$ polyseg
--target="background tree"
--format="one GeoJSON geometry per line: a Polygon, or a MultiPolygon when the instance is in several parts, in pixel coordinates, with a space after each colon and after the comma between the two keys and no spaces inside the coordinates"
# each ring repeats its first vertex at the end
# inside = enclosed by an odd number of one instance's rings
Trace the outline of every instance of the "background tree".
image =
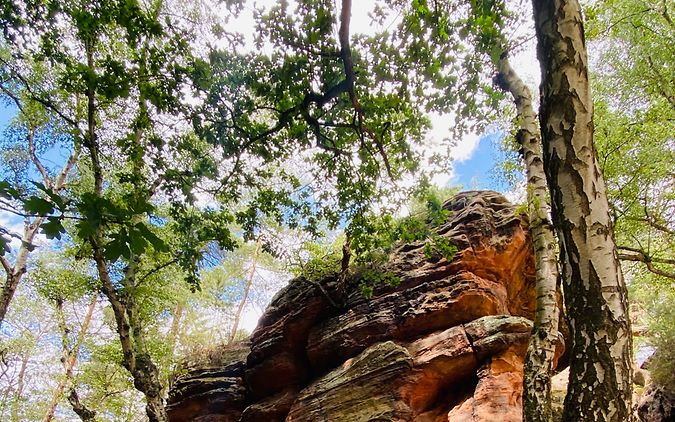
{"type": "Polygon", "coordinates": [[[66,130],[50,110],[38,101],[32,99],[32,93],[26,91],[24,78],[31,77],[31,89],[46,89],[42,86],[47,84],[37,64],[35,74],[27,76],[14,73],[12,69],[22,64],[13,61],[4,50],[0,55],[2,70],[0,89],[3,98],[19,111],[11,125],[7,128],[0,146],[3,159],[8,165],[2,169],[2,176],[13,181],[11,187],[6,181],[0,182],[0,209],[11,213],[23,221],[23,233],[14,233],[5,228],[0,228],[0,261],[6,275],[0,294],[0,326],[3,321],[12,299],[13,295],[26,272],[30,252],[36,247],[34,243],[40,227],[45,221],[44,217],[22,213],[14,195],[10,194],[7,189],[36,193],[43,199],[47,196],[39,192],[33,184],[27,183],[26,176],[37,174],[40,185],[55,192],[60,192],[65,188],[68,178],[79,158],[80,152],[79,148],[74,148],[62,165],[49,165],[44,160],[45,152],[49,150],[55,151],[64,146],[69,149],[66,130]],[[18,240],[18,246],[14,252],[11,247],[11,240],[18,240]]]}
{"type": "Polygon", "coordinates": [[[675,335],[675,325],[668,309],[673,305],[672,284],[675,274],[674,246],[675,210],[672,163],[675,155],[671,137],[675,130],[674,76],[672,70],[675,53],[672,42],[675,38],[675,27],[672,20],[673,5],[668,2],[647,2],[631,0],[589,5],[585,11],[589,19],[587,35],[599,58],[591,63],[593,88],[596,100],[595,124],[600,161],[607,183],[620,258],[630,280],[631,298],[638,315],[647,316],[649,342],[659,347],[654,359],[654,374],[663,386],[672,385],[674,370],[670,353],[675,335]]]}
{"type": "Polygon", "coordinates": [[[155,301],[151,279],[162,282],[158,272],[175,263],[183,264],[192,283],[196,281],[196,255],[199,241],[221,236],[221,241],[227,242],[227,234],[207,230],[195,233],[200,213],[186,207],[183,198],[190,200],[190,159],[187,165],[180,162],[187,148],[176,146],[184,131],[166,126],[162,116],[180,111],[180,90],[190,70],[187,37],[176,27],[162,25],[159,17],[164,10],[160,1],[141,5],[133,0],[101,4],[94,2],[63,2],[26,8],[26,4],[13,4],[3,11],[9,24],[5,36],[15,59],[41,60],[51,78],[48,90],[38,92],[21,73],[23,68],[4,68],[31,94],[31,98],[49,108],[67,128],[73,151],[83,150],[88,158],[80,163],[80,180],[63,196],[49,185],[41,187],[45,197],[33,196],[26,200],[16,189],[4,191],[15,199],[23,199],[25,214],[45,220],[41,227],[48,237],[60,237],[67,227],[72,239],[79,244],[78,256],[91,258],[95,265],[101,290],[111,304],[122,351],[124,365],[133,376],[135,386],[145,394],[150,420],[165,420],[158,370],[151,356],[146,339],[143,301],[155,301]],[[161,186],[163,195],[174,196],[173,225],[152,220],[153,204],[161,186]],[[163,224],[166,235],[179,230],[184,241],[171,257],[166,243],[157,235],[163,224]]]}
{"type": "Polygon", "coordinates": [[[48,402],[48,396],[52,391],[52,383],[46,382],[44,375],[52,373],[58,367],[52,356],[60,356],[58,345],[51,342],[51,334],[56,332],[56,321],[47,304],[33,287],[27,286],[20,290],[16,297],[14,306],[10,309],[0,343],[0,418],[10,421],[39,420],[44,415],[48,402]],[[36,397],[45,397],[44,401],[33,400],[36,397]],[[16,333],[10,336],[6,333],[16,333]]]}

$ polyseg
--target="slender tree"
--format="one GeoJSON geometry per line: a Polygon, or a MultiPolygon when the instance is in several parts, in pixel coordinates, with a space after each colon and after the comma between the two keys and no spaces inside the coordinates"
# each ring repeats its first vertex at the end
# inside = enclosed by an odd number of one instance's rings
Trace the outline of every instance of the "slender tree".
{"type": "MultiPolygon", "coordinates": [[[[61,359],[64,370],[64,376],[59,382],[55,389],[49,406],[43,418],[43,422],[49,422],[53,419],[56,408],[64,392],[68,386],[69,396],[77,395],[73,381],[73,371],[77,362],[78,355],[87,333],[96,306],[97,300],[97,296],[92,296],[88,305],[87,310],[75,340],[74,344],[70,347],[70,341],[69,334],[71,330],[67,325],[63,307],[63,300],[59,298],[55,303],[58,325],[61,332],[62,340],[62,355],[61,359]]],[[[78,406],[74,404],[73,409],[77,412],[78,406]]]]}
{"type": "MultiPolygon", "coordinates": [[[[50,132],[49,121],[45,124],[44,117],[45,109],[40,105],[35,103],[25,106],[18,93],[12,92],[11,88],[0,84],[0,91],[13,100],[19,111],[14,129],[17,134],[24,138],[25,145],[30,161],[41,178],[41,183],[45,188],[55,192],[59,192],[64,189],[68,178],[80,155],[80,148],[76,146],[56,176],[51,175],[47,167],[37,152],[39,139],[43,137],[41,132],[46,132],[47,137],[55,135],[50,132]],[[37,118],[36,113],[44,114],[37,118]],[[39,111],[35,112],[36,107],[39,111]]],[[[12,260],[4,251],[9,247],[3,240],[0,245],[0,262],[6,274],[5,280],[0,291],[0,326],[3,321],[15,292],[26,272],[30,253],[36,247],[34,241],[41,225],[46,221],[44,217],[17,212],[24,222],[22,235],[14,235],[20,242],[12,260]]],[[[0,195],[0,209],[13,213],[17,213],[11,197],[0,195]]],[[[10,67],[10,62],[4,64],[10,67]]],[[[47,112],[47,119],[51,118],[47,112]]],[[[18,153],[14,149],[13,154],[18,153]]]]}
{"type": "Polygon", "coordinates": [[[589,87],[586,49],[580,4],[574,0],[539,1],[534,0],[534,18],[538,45],[537,49],[542,72],[540,121],[544,151],[544,162],[551,198],[555,226],[560,240],[566,310],[572,333],[572,349],[570,355],[570,376],[563,417],[563,421],[625,421],[631,419],[631,336],[626,289],[618,259],[603,176],[599,168],[593,140],[593,107],[589,87]]]}
{"type": "Polygon", "coordinates": [[[535,256],[536,280],[536,312],[533,330],[528,347],[524,370],[523,397],[524,421],[552,421],[551,394],[551,379],[553,362],[558,336],[558,325],[559,315],[557,290],[558,274],[554,229],[549,217],[548,196],[538,125],[530,91],[510,65],[507,51],[503,51],[499,59],[497,81],[501,88],[509,92],[513,96],[517,112],[516,120],[518,125],[516,139],[521,148],[526,170],[528,212],[535,256]]]}
{"type": "Polygon", "coordinates": [[[234,342],[241,318],[245,306],[255,277],[259,257],[261,250],[261,240],[259,236],[256,240],[255,250],[251,259],[251,267],[250,272],[248,275],[241,300],[236,309],[234,319],[228,339],[228,344],[232,344],[234,342]]]}

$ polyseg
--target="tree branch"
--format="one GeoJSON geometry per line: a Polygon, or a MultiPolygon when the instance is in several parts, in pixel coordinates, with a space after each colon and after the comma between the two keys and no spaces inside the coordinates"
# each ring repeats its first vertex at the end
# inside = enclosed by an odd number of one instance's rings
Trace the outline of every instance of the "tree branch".
{"type": "Polygon", "coordinates": [[[0,262],[2,265],[8,276],[12,274],[13,270],[12,266],[8,260],[2,255],[0,255],[0,262]]]}
{"type": "Polygon", "coordinates": [[[28,147],[30,156],[39,173],[41,174],[43,181],[46,187],[51,188],[51,180],[46,170],[37,156],[36,151],[34,140],[35,132],[35,128],[31,127],[28,134],[27,139],[28,147]]]}
{"type": "Polygon", "coordinates": [[[617,249],[626,250],[633,253],[629,254],[625,254],[619,253],[618,256],[620,260],[624,261],[639,262],[643,263],[650,272],[671,279],[675,279],[675,272],[671,272],[658,268],[653,265],[654,262],[675,265],[675,260],[652,258],[639,249],[627,247],[617,247],[617,249]]]}
{"type": "Polygon", "coordinates": [[[177,258],[170,260],[160,265],[149,271],[140,278],[136,285],[138,286],[139,285],[146,279],[150,276],[157,273],[163,269],[169,266],[178,262],[178,258],[177,258]]]}
{"type": "MultiPolygon", "coordinates": [[[[0,62],[12,71],[12,76],[19,80],[22,84],[24,89],[30,94],[30,99],[39,103],[56,114],[69,124],[79,130],[79,127],[76,120],[67,116],[50,100],[39,96],[31,89],[30,84],[20,73],[14,70],[12,65],[5,60],[0,58],[0,62]]],[[[5,89],[3,88],[4,92],[17,103],[20,101],[14,94],[10,93],[5,89]]]]}

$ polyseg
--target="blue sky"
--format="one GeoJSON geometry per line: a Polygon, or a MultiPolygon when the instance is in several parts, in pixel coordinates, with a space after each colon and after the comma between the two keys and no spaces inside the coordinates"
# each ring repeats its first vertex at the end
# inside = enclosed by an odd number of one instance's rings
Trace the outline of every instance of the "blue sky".
{"type": "Polygon", "coordinates": [[[475,149],[470,153],[469,158],[460,161],[458,160],[453,163],[454,176],[450,181],[450,185],[461,185],[464,190],[483,189],[490,189],[502,192],[507,192],[510,188],[503,182],[501,182],[495,178],[493,170],[499,154],[499,142],[501,133],[495,133],[481,136],[475,149]]]}
{"type": "Polygon", "coordinates": [[[16,112],[16,108],[5,103],[0,103],[0,130],[4,132],[4,130],[9,122],[10,119],[14,116],[16,112]]]}

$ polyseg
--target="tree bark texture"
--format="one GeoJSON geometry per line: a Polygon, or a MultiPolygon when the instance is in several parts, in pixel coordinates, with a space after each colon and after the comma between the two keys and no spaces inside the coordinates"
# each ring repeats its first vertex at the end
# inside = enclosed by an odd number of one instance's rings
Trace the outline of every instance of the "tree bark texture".
{"type": "Polygon", "coordinates": [[[536,309],[534,325],[528,348],[524,369],[523,398],[523,419],[528,422],[552,422],[551,393],[551,375],[558,336],[558,325],[559,315],[557,289],[558,272],[554,230],[550,220],[547,202],[547,186],[536,114],[534,110],[530,91],[510,65],[506,51],[499,60],[497,82],[501,88],[509,92],[513,96],[517,111],[517,119],[519,126],[516,138],[521,148],[526,167],[528,212],[535,257],[536,279],[536,309]]]}
{"type": "MultiPolygon", "coordinates": [[[[123,354],[123,365],[132,376],[134,387],[144,395],[146,400],[146,413],[150,422],[169,422],[162,396],[162,388],[158,370],[145,346],[145,335],[137,318],[137,311],[134,299],[136,262],[136,257],[132,256],[129,260],[124,278],[119,282],[124,288],[118,290],[110,275],[108,263],[103,254],[104,236],[102,227],[98,226],[95,232],[88,240],[92,248],[92,253],[101,285],[101,290],[110,303],[115,319],[117,332],[123,354]]],[[[95,87],[90,83],[87,89],[87,131],[83,142],[89,153],[94,179],[94,194],[101,199],[104,195],[104,178],[103,167],[100,160],[100,154],[96,130],[97,126],[96,116],[97,108],[95,87]]],[[[91,41],[85,44],[88,69],[95,72],[93,43],[91,41]]]]}
{"type": "Polygon", "coordinates": [[[26,222],[24,226],[24,233],[21,241],[22,243],[18,250],[14,264],[12,265],[5,259],[3,266],[6,272],[6,279],[4,284],[0,293],[0,326],[5,317],[12,299],[21,280],[26,272],[30,246],[32,243],[38,230],[44,219],[39,217],[30,222],[26,222]]]}
{"type": "Polygon", "coordinates": [[[538,54],[542,72],[540,120],[546,173],[550,190],[554,221],[560,242],[566,310],[572,335],[568,392],[565,400],[563,422],[631,420],[631,334],[626,289],[618,259],[609,210],[604,179],[599,168],[593,141],[592,107],[587,70],[587,58],[580,4],[575,0],[533,0],[535,25],[538,42],[538,54]]]}
{"type": "Polygon", "coordinates": [[[95,422],[96,412],[89,409],[84,405],[80,401],[79,397],[75,389],[71,389],[68,396],[68,400],[75,413],[79,416],[82,422],[95,422]]]}

